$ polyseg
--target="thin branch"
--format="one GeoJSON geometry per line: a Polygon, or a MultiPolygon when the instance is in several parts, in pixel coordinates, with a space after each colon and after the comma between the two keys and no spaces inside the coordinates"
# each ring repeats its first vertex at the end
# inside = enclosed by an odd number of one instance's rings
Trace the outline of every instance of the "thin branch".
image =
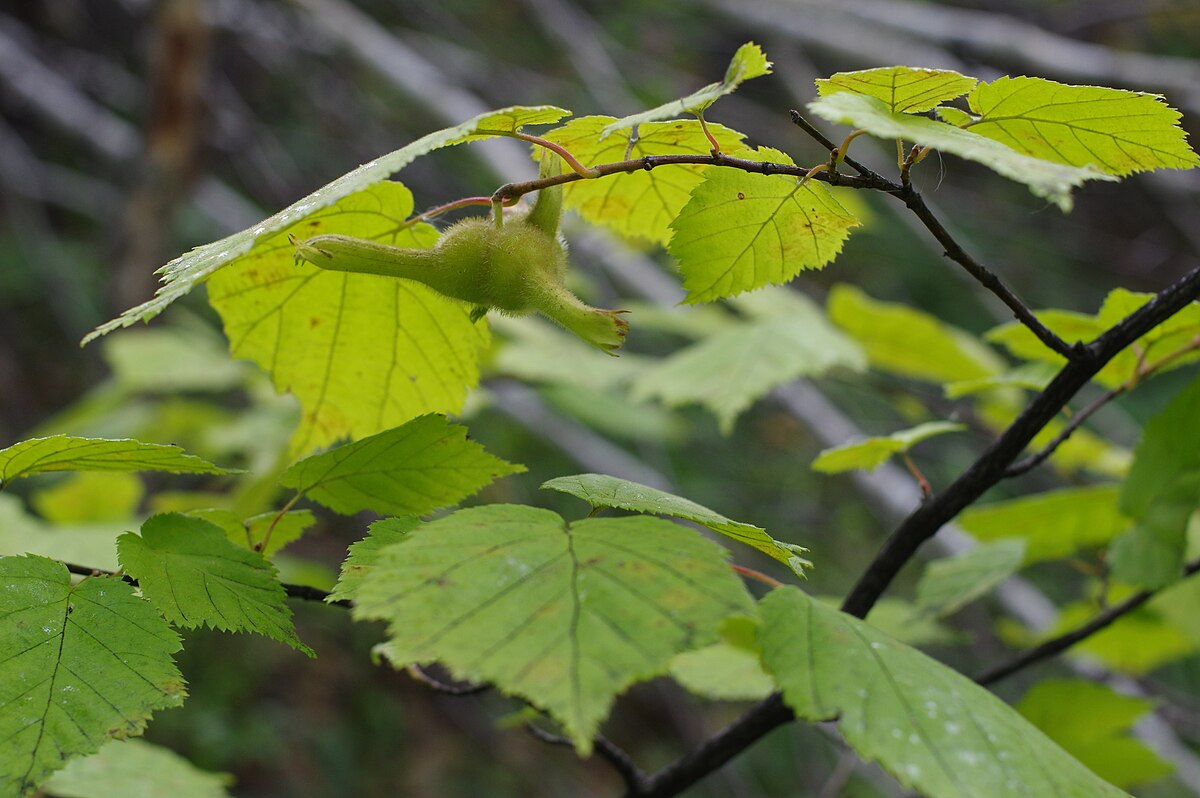
{"type": "MultiPolygon", "coordinates": [[[[602,736],[597,736],[593,741],[595,753],[612,767],[624,782],[630,795],[640,795],[642,787],[646,780],[646,775],[641,771],[628,753],[602,736]]],[[[537,740],[550,745],[574,748],[574,742],[569,738],[549,732],[529,721],[524,727],[537,740]]]]}
{"type": "Polygon", "coordinates": [[[415,680],[439,693],[457,697],[465,697],[480,694],[492,689],[492,685],[488,683],[453,685],[442,681],[434,677],[417,664],[410,664],[404,670],[415,680]]]}
{"type": "Polygon", "coordinates": [[[864,177],[879,181],[886,181],[883,177],[869,168],[842,152],[837,145],[803,117],[798,111],[793,109],[790,113],[792,122],[825,148],[831,152],[839,152],[835,159],[845,163],[864,177]]]}
{"type": "MultiPolygon", "coordinates": [[[[1120,618],[1143,605],[1156,594],[1159,590],[1143,590],[1130,596],[1123,601],[1106,608],[1080,627],[1044,642],[1007,662],[989,669],[974,678],[979,685],[989,685],[1020,671],[1034,664],[1050,658],[1104,629],[1120,618]]],[[[1185,578],[1200,572],[1200,560],[1194,560],[1183,569],[1185,578]]]]}
{"type": "Polygon", "coordinates": [[[1038,466],[1046,460],[1092,415],[1111,400],[1122,394],[1128,389],[1127,385],[1123,384],[1098,397],[1073,416],[1070,421],[1044,448],[1009,467],[1004,473],[1005,479],[1021,475],[1038,466]]]}

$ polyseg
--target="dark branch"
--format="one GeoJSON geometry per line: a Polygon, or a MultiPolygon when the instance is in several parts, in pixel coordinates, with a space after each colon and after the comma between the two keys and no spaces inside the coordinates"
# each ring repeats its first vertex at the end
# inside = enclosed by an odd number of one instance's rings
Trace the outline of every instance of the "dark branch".
{"type": "MultiPolygon", "coordinates": [[[[832,152],[838,149],[838,145],[828,138],[809,122],[796,110],[790,110],[792,122],[799,127],[827,150],[832,152]]],[[[842,161],[863,176],[872,180],[887,182],[885,178],[859,162],[842,153],[842,161]]]]}
{"type": "MultiPolygon", "coordinates": [[[[1130,596],[1121,602],[1105,609],[1083,625],[1072,631],[1046,641],[1007,662],[989,669],[978,675],[974,680],[981,685],[989,685],[1039,662],[1053,657],[1107,627],[1120,618],[1141,606],[1156,594],[1158,590],[1144,590],[1130,596]]],[[[1200,571],[1200,559],[1187,564],[1183,576],[1188,577],[1200,571]]]]}
{"type": "MultiPolygon", "coordinates": [[[[602,736],[597,736],[594,741],[594,748],[596,755],[603,759],[615,770],[625,783],[630,795],[639,795],[646,776],[637,766],[628,753],[602,736]]],[[[574,742],[569,738],[549,732],[531,722],[525,725],[528,732],[539,741],[551,745],[574,748],[574,742]]]]}
{"type": "Polygon", "coordinates": [[[492,689],[492,684],[482,683],[477,684],[471,683],[455,685],[446,683],[434,677],[417,664],[411,664],[405,669],[412,678],[437,692],[456,697],[463,697],[477,695],[492,689]]]}

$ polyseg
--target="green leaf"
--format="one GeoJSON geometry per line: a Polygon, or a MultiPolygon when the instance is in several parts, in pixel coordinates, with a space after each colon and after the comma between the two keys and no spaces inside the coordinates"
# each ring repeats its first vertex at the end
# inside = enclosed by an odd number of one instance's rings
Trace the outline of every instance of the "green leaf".
{"type": "Polygon", "coordinates": [[[386,547],[357,590],[356,618],[388,620],[391,639],[382,650],[395,665],[442,661],[458,679],[489,682],[538,706],[560,722],[583,756],[591,752],[593,737],[616,695],[634,682],[663,674],[674,655],[716,641],[718,624],[728,616],[754,614],[753,601],[725,561],[727,552],[690,530],[656,518],[587,519],[570,525],[550,511],[520,506],[492,505],[460,511],[411,531],[402,542],[386,547]]]}
{"type": "Polygon", "coordinates": [[[26,511],[21,500],[14,495],[0,494],[0,555],[36,554],[58,560],[79,563],[106,570],[118,568],[115,549],[115,539],[128,529],[128,521],[61,525],[46,524],[26,511]]]}
{"type": "Polygon", "coordinates": [[[931,315],[903,304],[877,301],[856,287],[848,284],[834,285],[829,294],[827,308],[830,320],[851,335],[865,350],[869,363],[873,368],[906,377],[939,383],[982,378],[1002,373],[1006,369],[1003,359],[968,333],[943,323],[931,315]]]}
{"type": "MultiPolygon", "coordinates": [[[[711,168],[693,190],[687,203],[670,225],[674,232],[668,250],[678,260],[688,294],[684,302],[699,303],[731,296],[766,285],[785,283],[804,270],[820,268],[835,259],[851,229],[861,223],[839,203],[822,183],[790,176],[754,174],[738,170],[711,168]]],[[[791,158],[776,150],[761,148],[743,156],[765,161],[792,164],[791,158]]]]}
{"type": "Polygon", "coordinates": [[[175,473],[212,474],[225,475],[239,472],[219,467],[200,458],[187,454],[178,446],[146,443],[130,439],[101,439],[59,435],[25,440],[0,451],[0,484],[6,484],[16,478],[40,473],[70,471],[98,471],[121,472],[158,471],[175,473]]]}
{"type": "Polygon", "coordinates": [[[232,511],[219,509],[201,509],[184,512],[189,516],[200,518],[221,528],[230,542],[240,547],[257,551],[270,528],[271,534],[266,547],[260,551],[268,559],[278,551],[301,537],[315,522],[314,514],[308,510],[291,510],[280,516],[274,510],[243,519],[232,511]]]}
{"type": "Polygon", "coordinates": [[[606,126],[601,132],[602,139],[614,132],[651,122],[674,118],[683,114],[700,114],[721,97],[731,94],[746,80],[771,74],[771,63],[757,44],[749,42],[739,47],[729,65],[722,81],[712,83],[684,97],[643,112],[619,119],[606,126]]]}
{"type": "Polygon", "coordinates": [[[410,532],[422,523],[419,518],[409,517],[405,518],[388,518],[372,523],[369,528],[369,535],[349,547],[348,555],[341,568],[341,574],[335,587],[326,601],[347,600],[354,600],[367,573],[375,566],[381,553],[385,547],[404,540],[410,532]]]}
{"type": "Polygon", "coordinates": [[[93,753],[111,738],[138,735],[154,710],[181,705],[185,693],[183,680],[170,656],[181,648],[179,639],[150,604],[134,596],[132,587],[118,578],[92,577],[74,586],[63,564],[40,557],[0,557],[0,649],[6,653],[0,661],[0,795],[17,796],[30,792],[72,757],[93,753]]]}
{"type": "Polygon", "coordinates": [[[118,539],[118,556],[125,571],[138,582],[143,595],[173,624],[186,628],[209,627],[229,632],[251,631],[284,643],[310,656],[316,655],[297,638],[283,587],[273,566],[260,554],[235,545],[229,541],[221,528],[202,519],[172,513],[152,517],[143,524],[141,537],[130,532],[118,539]]]}
{"type": "Polygon", "coordinates": [[[916,588],[917,609],[944,618],[987,594],[1019,570],[1023,560],[1026,546],[1025,540],[1015,539],[982,545],[967,553],[935,560],[927,566],[916,588]]]}
{"type": "MultiPolygon", "coordinates": [[[[934,617],[920,610],[912,603],[892,597],[883,597],[874,605],[867,620],[872,627],[903,643],[912,646],[945,645],[961,644],[970,641],[967,636],[950,628],[934,617]]],[[[841,597],[822,596],[817,598],[835,609],[840,603],[841,597]]]]}
{"type": "MultiPolygon", "coordinates": [[[[468,389],[477,384],[479,350],[487,342],[486,323],[472,323],[467,306],[414,281],[320,269],[308,263],[295,264],[289,228],[268,239],[253,252],[214,275],[209,282],[209,301],[222,317],[233,356],[252,360],[268,371],[277,390],[292,392],[301,402],[302,417],[290,450],[293,455],[305,454],[345,437],[358,439],[393,427],[427,412],[458,412],[468,389]]],[[[396,246],[429,247],[438,239],[435,229],[425,224],[399,229],[413,207],[411,192],[398,183],[388,181],[343,199],[335,205],[305,217],[296,232],[301,239],[331,232],[377,240],[396,246]]]]}
{"type": "Polygon", "coordinates": [[[663,491],[626,480],[601,474],[581,474],[552,479],[542,484],[542,488],[560,491],[577,497],[596,507],[618,508],[635,512],[670,516],[690,521],[750,546],[787,565],[798,575],[804,576],[804,569],[812,564],[798,555],[808,550],[804,547],[775,540],[762,528],[732,520],[692,501],[663,491]]]}
{"type": "Polygon", "coordinates": [[[154,798],[226,798],[229,794],[225,788],[233,781],[230,775],[203,771],[175,752],[139,739],[111,741],[92,756],[73,760],[43,786],[46,791],[57,798],[154,798]]]}
{"type": "Polygon", "coordinates": [[[1153,702],[1117,693],[1103,685],[1080,680],[1048,679],[1035,684],[1016,705],[1017,710],[1052,739],[1106,781],[1123,788],[1154,781],[1170,773],[1173,768],[1145,745],[1129,735],[1135,722],[1153,708],[1153,702]]]}
{"type": "Polygon", "coordinates": [[[642,368],[646,359],[636,354],[623,351],[620,357],[613,357],[597,348],[586,344],[577,336],[531,316],[516,318],[496,314],[488,320],[493,330],[505,337],[489,366],[495,371],[527,382],[569,385],[595,392],[626,382],[642,368]]]}
{"type": "MultiPolygon", "coordinates": [[[[586,220],[608,228],[624,237],[665,245],[671,237],[670,223],[685,205],[694,187],[702,181],[706,167],[697,165],[668,165],[649,171],[644,170],[597,179],[576,181],[564,185],[564,207],[578,212],[586,220]]],[[[587,166],[626,160],[643,156],[678,154],[708,156],[712,147],[696,120],[652,122],[639,125],[636,138],[630,147],[630,132],[622,132],[600,139],[603,129],[616,120],[608,116],[581,117],[543,135],[566,148],[587,166]]],[[[717,140],[723,152],[732,153],[742,148],[743,135],[718,124],[708,124],[708,130],[717,140]]]]}
{"type": "Polygon", "coordinates": [[[892,112],[884,101],[872,97],[842,92],[818,99],[808,105],[809,110],[828,121],[849,125],[887,139],[900,139],[913,142],[980,163],[1008,178],[1027,185],[1034,195],[1051,200],[1065,212],[1072,208],[1071,190],[1089,180],[1116,180],[1091,166],[1075,167],[1028,156],[983,135],[924,117],[892,112]]]}
{"type": "Polygon", "coordinates": [[[965,424],[941,421],[924,423],[886,436],[872,437],[823,450],[811,465],[812,469],[824,473],[839,473],[852,470],[873,470],[896,454],[906,453],[916,444],[933,437],[967,429],[965,424]]]}
{"type": "Polygon", "coordinates": [[[966,76],[954,71],[895,66],[837,73],[826,79],[817,79],[816,84],[820,96],[826,96],[846,92],[873,97],[883,102],[890,111],[902,113],[919,113],[931,110],[943,102],[959,97],[968,92],[978,83],[978,79],[966,76]]]}
{"type": "Polygon", "coordinates": [[[765,673],[760,662],[756,637],[758,625],[756,619],[732,617],[722,623],[720,629],[722,640],[712,645],[677,655],[670,663],[670,675],[691,693],[714,700],[737,701],[758,701],[771,694],[776,688],[773,679],[765,673]]]}
{"type": "Polygon", "coordinates": [[[113,330],[155,317],[177,299],[232,261],[250,253],[264,243],[279,239],[279,234],[301,223],[317,211],[334,205],[348,196],[381,182],[419,157],[440,148],[460,143],[514,132],[524,125],[554,123],[569,115],[568,111],[551,106],[515,106],[479,115],[459,125],[431,133],[400,149],[375,159],[342,176],[279,212],[248,229],[195,249],[171,261],[159,270],[164,284],[150,301],[126,311],[119,317],[100,326],[83,339],[84,344],[113,330]]]}
{"type": "Polygon", "coordinates": [[[947,383],[943,387],[946,398],[953,399],[999,388],[1018,388],[1029,391],[1040,392],[1047,386],[1060,369],[1049,363],[1034,362],[1023,364],[1001,374],[965,380],[958,380],[947,383]]]}
{"type": "Polygon", "coordinates": [[[178,394],[185,391],[211,393],[231,390],[243,385],[250,370],[246,365],[229,359],[220,335],[207,328],[162,327],[155,329],[132,330],[122,335],[106,339],[103,349],[103,355],[118,383],[126,390],[159,394],[178,394]]]}
{"type": "Polygon", "coordinates": [[[865,367],[864,355],[855,343],[829,324],[819,309],[800,294],[789,292],[788,300],[783,311],[720,326],[717,331],[699,342],[682,349],[644,370],[633,382],[633,396],[638,399],[656,398],[671,407],[699,403],[717,415],[722,434],[730,434],[738,416],[774,388],[802,376],[817,377],[839,367],[861,372],[865,367]]]}
{"type": "Polygon", "coordinates": [[[51,523],[62,524],[115,521],[124,521],[135,514],[145,492],[141,481],[135,474],[114,472],[84,472],[71,476],[55,485],[32,493],[29,501],[39,515],[51,523]]]}
{"type": "Polygon", "coordinates": [[[1200,413],[1200,378],[1196,378],[1170,401],[1165,408],[1148,421],[1134,455],[1134,461],[1121,493],[1120,509],[1138,521],[1133,530],[1115,542],[1110,554],[1110,563],[1119,579],[1140,587],[1159,588],[1177,579],[1182,573],[1188,519],[1200,503],[1200,413]]]}
{"type": "Polygon", "coordinates": [[[1063,559],[1083,549],[1103,546],[1130,526],[1130,519],[1119,511],[1117,504],[1120,485],[1109,484],[1062,489],[971,507],[958,516],[956,523],[979,541],[986,542],[1017,539],[1025,542],[1024,563],[1063,559]]]}
{"type": "Polygon", "coordinates": [[[298,491],[336,512],[347,515],[368,509],[381,514],[420,515],[457,503],[502,476],[525,471],[523,466],[511,464],[492,455],[475,442],[466,439],[466,427],[450,424],[443,416],[427,415],[412,420],[402,426],[297,462],[280,476],[280,484],[298,491]]]}
{"type": "MultiPolygon", "coordinates": [[[[1125,614],[1112,624],[1072,647],[1072,653],[1092,657],[1113,670],[1135,676],[1141,676],[1165,664],[1178,660],[1195,652],[1198,645],[1186,632],[1169,621],[1160,611],[1144,605],[1125,614]]],[[[1103,605],[1095,599],[1069,604],[1063,608],[1056,623],[1039,639],[1049,639],[1076,629],[1090,621],[1106,606],[1111,606],[1125,599],[1133,592],[1133,588],[1118,586],[1110,589],[1103,605]]]]}
{"type": "Polygon", "coordinates": [[[877,761],[904,785],[930,798],[1026,798],[1033,795],[1060,798],[1128,798],[1124,792],[1102,781],[995,696],[963,676],[919,652],[888,637],[863,622],[821,604],[793,587],[777,588],[763,600],[762,654],[764,665],[781,686],[786,704],[803,720],[836,721],[845,740],[865,761],[877,761]]]}
{"type": "Polygon", "coordinates": [[[967,98],[972,110],[979,118],[969,125],[969,131],[995,140],[1017,151],[1036,158],[1077,167],[1092,167],[1110,175],[1124,176],[1131,173],[1162,168],[1188,169],[1200,164],[1200,160],[1186,142],[1187,133],[1179,126],[1180,114],[1159,95],[1101,87],[1065,85],[1041,78],[1025,77],[1003,77],[991,83],[980,83],[967,98]]]}

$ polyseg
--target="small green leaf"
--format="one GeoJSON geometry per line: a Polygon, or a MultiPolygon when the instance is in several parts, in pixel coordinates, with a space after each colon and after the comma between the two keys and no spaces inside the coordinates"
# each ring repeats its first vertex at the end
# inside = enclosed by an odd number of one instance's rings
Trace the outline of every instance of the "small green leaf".
{"type": "Polygon", "coordinates": [[[838,283],[829,293],[827,311],[831,320],[862,345],[872,368],[906,377],[940,383],[989,377],[1005,371],[1004,360],[969,333],[945,324],[931,315],[903,304],[882,302],[872,298],[855,286],[838,283]]]}
{"type": "Polygon", "coordinates": [[[125,571],[138,581],[142,593],[171,623],[186,628],[209,627],[225,631],[251,631],[284,643],[311,656],[316,656],[297,637],[285,599],[286,595],[275,569],[262,555],[237,546],[230,542],[221,528],[202,519],[173,513],[153,516],[143,524],[141,537],[130,532],[118,539],[118,556],[125,571]]]}
{"type": "Polygon", "coordinates": [[[614,132],[647,123],[670,119],[689,113],[696,114],[701,113],[721,97],[731,94],[746,80],[771,74],[771,63],[757,44],[749,41],[737,50],[721,82],[714,82],[680,99],[669,102],[652,109],[616,120],[604,128],[599,136],[603,139],[614,132]]]}
{"type": "Polygon", "coordinates": [[[364,164],[252,227],[215,242],[197,248],[171,261],[159,270],[164,283],[150,301],[126,311],[117,318],[100,326],[83,339],[84,344],[113,330],[155,317],[177,299],[232,261],[250,253],[265,241],[293,227],[317,211],[331,206],[350,195],[381,182],[419,157],[440,148],[472,140],[510,133],[527,124],[551,124],[571,114],[567,111],[551,106],[515,106],[481,114],[461,124],[429,134],[400,149],[364,164]]]}
{"type": "Polygon", "coordinates": [[[180,649],[180,640],[150,604],[134,596],[132,587],[118,578],[94,577],[73,585],[63,564],[37,556],[0,558],[0,632],[0,734],[0,796],[20,796],[29,793],[72,757],[94,753],[111,738],[138,735],[154,710],[181,705],[185,694],[183,679],[170,656],[180,649]]]}
{"type": "Polygon", "coordinates": [[[954,71],[895,66],[837,73],[826,79],[817,79],[816,84],[820,96],[829,96],[843,91],[880,99],[891,112],[918,113],[929,111],[943,102],[959,97],[968,92],[978,83],[978,79],[966,76],[954,71]]]}
{"type": "Polygon", "coordinates": [[[999,142],[968,130],[924,117],[892,112],[884,101],[872,97],[843,92],[821,98],[808,105],[809,110],[828,121],[849,125],[887,139],[900,139],[913,142],[980,163],[1008,178],[1027,185],[1035,195],[1050,200],[1066,212],[1072,208],[1071,190],[1089,180],[1116,180],[1091,166],[1070,166],[1025,155],[999,142]]]}
{"type": "Polygon", "coordinates": [[[524,471],[524,467],[501,460],[466,438],[467,428],[450,424],[443,416],[427,415],[415,419],[401,426],[302,460],[292,465],[280,478],[280,484],[298,491],[336,512],[347,515],[369,509],[381,514],[422,515],[456,503],[473,494],[499,477],[524,471]]]}
{"type": "Polygon", "coordinates": [[[233,781],[231,775],[202,771],[174,751],[138,739],[111,741],[93,755],[72,761],[45,784],[43,789],[57,798],[158,798],[228,798],[226,787],[233,781]]]}
{"type": "Polygon", "coordinates": [[[839,473],[852,470],[873,470],[896,454],[905,453],[918,443],[938,435],[965,430],[965,424],[949,422],[929,422],[885,436],[873,437],[823,450],[812,463],[812,469],[824,473],[839,473]]]}
{"type": "Polygon", "coordinates": [[[1118,787],[1125,788],[1154,781],[1170,773],[1173,767],[1130,734],[1136,720],[1153,709],[1153,702],[1117,693],[1103,685],[1081,680],[1050,679],[1036,683],[1022,698],[1015,708],[1026,718],[1099,776],[1118,787]]]}
{"type": "MultiPolygon", "coordinates": [[[[587,221],[606,227],[627,238],[665,245],[671,237],[670,224],[687,202],[694,187],[702,181],[705,170],[712,168],[698,165],[669,165],[649,171],[644,170],[597,179],[571,182],[564,186],[564,207],[576,211],[587,221]]],[[[601,139],[601,131],[615,119],[607,116],[580,117],[543,135],[547,138],[567,148],[584,164],[589,166],[651,155],[681,154],[708,156],[712,147],[696,119],[639,124],[636,138],[630,147],[631,132],[625,131],[601,139]]],[[[723,152],[732,153],[742,149],[742,134],[717,124],[708,124],[708,130],[717,140],[723,152]]],[[[540,149],[534,155],[540,160],[540,149]]]]}
{"type": "Polygon", "coordinates": [[[965,127],[974,122],[976,118],[964,111],[957,108],[947,106],[934,109],[939,119],[956,127],[965,127]]]}
{"type": "Polygon", "coordinates": [[[805,567],[811,566],[810,562],[797,555],[807,551],[804,547],[775,540],[762,528],[732,520],[692,501],[654,488],[611,476],[596,474],[581,474],[553,479],[541,484],[542,488],[560,491],[577,497],[596,507],[611,507],[637,512],[671,516],[693,522],[752,547],[789,566],[798,575],[803,576],[805,567]]]}
{"type": "Polygon", "coordinates": [[[1013,539],[982,545],[967,553],[935,560],[927,566],[916,588],[917,607],[920,611],[943,617],[950,615],[990,592],[1019,569],[1023,561],[1026,545],[1025,540],[1013,539]]]}
{"type": "Polygon", "coordinates": [[[382,651],[396,666],[437,661],[444,663],[457,679],[489,682],[540,707],[560,722],[583,756],[591,752],[593,737],[616,695],[632,683],[664,673],[675,654],[716,642],[718,625],[726,616],[754,614],[751,597],[726,563],[726,551],[682,526],[654,518],[588,519],[569,525],[550,511],[521,506],[493,505],[460,511],[411,531],[401,542],[385,547],[357,590],[356,618],[388,620],[391,638],[382,651]]]}
{"type": "Polygon", "coordinates": [[[240,547],[256,551],[270,528],[271,534],[267,546],[260,552],[268,559],[279,550],[298,539],[315,523],[315,517],[310,510],[291,510],[280,516],[274,511],[256,515],[244,520],[231,511],[218,509],[203,509],[184,512],[189,516],[200,518],[222,528],[230,542],[240,547]]]}
{"type": "Polygon", "coordinates": [[[132,473],[110,472],[83,472],[71,476],[59,483],[31,494],[30,503],[41,517],[54,524],[62,524],[125,521],[135,514],[145,492],[141,479],[132,473]]]}
{"type": "Polygon", "coordinates": [[[762,601],[763,624],[761,638],[763,664],[781,686],[785,701],[802,720],[836,721],[844,739],[866,762],[876,761],[903,784],[929,798],[1023,798],[1047,796],[1058,798],[1129,798],[1124,792],[1101,780],[993,694],[933,659],[878,632],[865,623],[821,604],[793,587],[776,589],[762,601]]]}
{"type": "Polygon", "coordinates": [[[959,515],[955,523],[981,542],[1017,539],[1025,542],[1024,563],[1063,559],[1083,549],[1103,546],[1130,526],[1131,521],[1118,510],[1117,503],[1120,486],[1113,484],[1061,489],[972,507],[959,515]]]}
{"type": "Polygon", "coordinates": [[[508,317],[497,314],[488,320],[492,329],[505,338],[489,365],[494,371],[529,382],[568,385],[595,392],[626,382],[640,371],[646,359],[636,354],[624,352],[617,358],[586,344],[578,337],[556,326],[532,317],[508,317]]]}
{"type": "Polygon", "coordinates": [[[1181,113],[1167,105],[1163,96],[1102,87],[1065,85],[1037,77],[1003,77],[991,83],[980,83],[967,98],[972,110],[979,118],[968,126],[971,132],[996,140],[1017,151],[1039,159],[1079,167],[1092,167],[1110,175],[1124,176],[1131,173],[1162,168],[1188,169],[1200,164],[1200,160],[1186,142],[1187,134],[1180,126],[1181,113]]]}
{"type": "Polygon", "coordinates": [[[771,694],[776,688],[773,679],[765,673],[760,662],[756,638],[758,624],[755,619],[732,617],[721,624],[721,641],[712,645],[677,655],[670,663],[670,675],[691,693],[714,700],[735,701],[758,701],[771,694]]]}
{"type": "Polygon", "coordinates": [[[120,472],[159,471],[173,473],[214,474],[220,475],[238,473],[236,470],[224,469],[198,457],[186,454],[179,446],[147,443],[129,439],[102,439],[55,435],[47,437],[25,440],[0,451],[0,484],[6,484],[15,478],[40,473],[68,471],[97,471],[120,472]]]}
{"type": "Polygon", "coordinates": [[[347,600],[353,601],[366,575],[375,565],[383,549],[406,538],[409,532],[421,524],[421,519],[413,517],[405,518],[388,518],[372,523],[369,528],[369,535],[349,547],[348,555],[342,565],[339,580],[326,601],[347,600]]]}
{"type": "MultiPolygon", "coordinates": [[[[784,284],[804,270],[820,268],[835,259],[851,229],[861,223],[839,203],[822,183],[790,176],[753,174],[731,169],[708,169],[704,180],[692,190],[687,204],[670,224],[673,233],[668,250],[678,260],[688,294],[685,303],[705,302],[732,296],[770,284],[784,284]]],[[[791,158],[775,150],[760,148],[743,156],[765,161],[791,164],[791,158]]]]}
{"type": "Polygon", "coordinates": [[[947,383],[943,387],[946,398],[953,399],[999,388],[1018,388],[1029,391],[1040,392],[1047,386],[1059,370],[1054,364],[1034,362],[1023,364],[1001,374],[965,380],[958,380],[947,383]]]}
{"type": "MultiPolygon", "coordinates": [[[[717,415],[722,434],[730,434],[738,416],[774,388],[800,377],[819,377],[838,367],[859,372],[865,369],[865,359],[858,345],[831,325],[811,301],[794,291],[788,293],[786,304],[777,312],[754,314],[753,318],[721,325],[711,335],[645,368],[633,381],[632,392],[637,400],[655,398],[672,407],[699,403],[717,415]]],[[[766,292],[755,292],[741,301],[759,297],[766,292]]]]}

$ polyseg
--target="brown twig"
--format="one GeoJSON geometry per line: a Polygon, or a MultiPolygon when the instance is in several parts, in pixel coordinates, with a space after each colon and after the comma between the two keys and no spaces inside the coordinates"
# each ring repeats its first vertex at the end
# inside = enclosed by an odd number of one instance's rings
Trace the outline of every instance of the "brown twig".
{"type": "MultiPolygon", "coordinates": [[[[615,770],[625,783],[630,795],[640,795],[640,790],[646,779],[645,774],[641,771],[628,753],[602,736],[597,736],[593,742],[596,755],[603,759],[615,770]]],[[[574,748],[574,742],[569,738],[549,732],[529,721],[524,727],[536,739],[550,745],[574,748]]]]}

